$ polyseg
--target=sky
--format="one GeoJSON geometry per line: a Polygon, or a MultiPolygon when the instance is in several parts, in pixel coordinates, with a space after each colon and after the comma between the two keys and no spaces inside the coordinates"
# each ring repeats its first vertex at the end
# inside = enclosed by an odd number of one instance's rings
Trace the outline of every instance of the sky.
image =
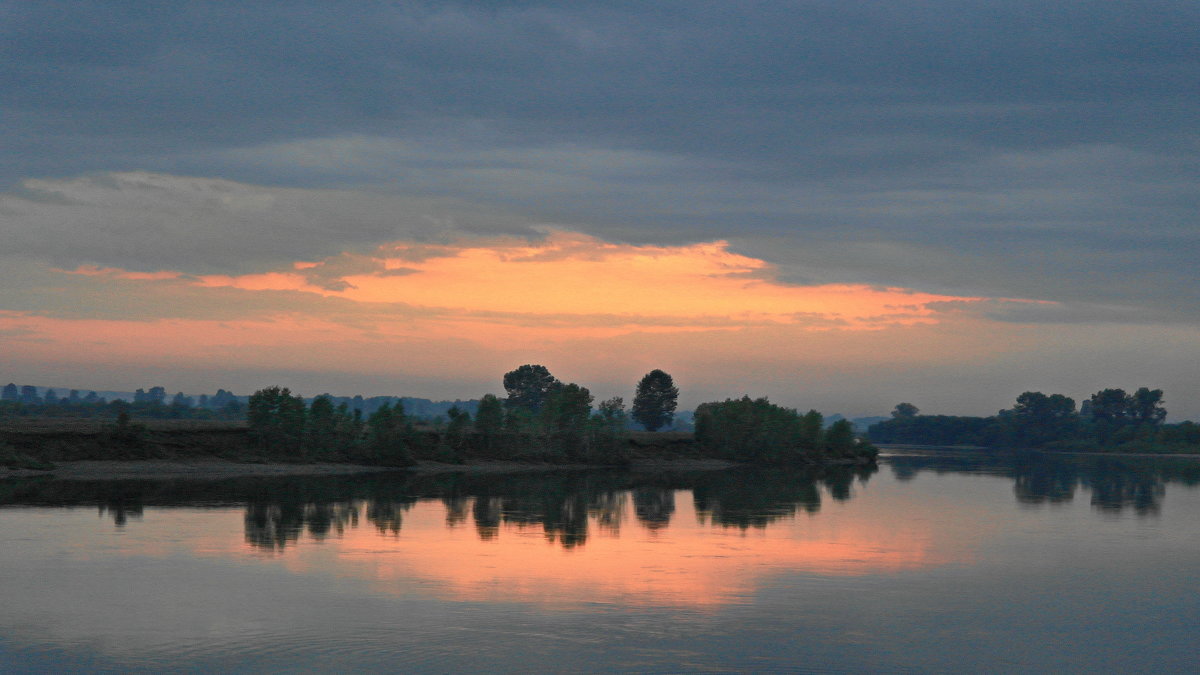
{"type": "Polygon", "coordinates": [[[1163,388],[1171,419],[1200,418],[1200,86],[1200,4],[1193,2],[1085,3],[1050,0],[994,2],[621,2],[21,2],[0,0],[0,381],[111,390],[161,385],[172,391],[248,393],[275,383],[305,393],[471,398],[502,392],[502,373],[535,362],[602,397],[631,395],[640,376],[657,367],[675,376],[681,407],[748,394],[791,407],[857,416],[886,414],[900,400],[936,414],[992,414],[1029,389],[1084,398],[1104,387],[1163,388]]]}

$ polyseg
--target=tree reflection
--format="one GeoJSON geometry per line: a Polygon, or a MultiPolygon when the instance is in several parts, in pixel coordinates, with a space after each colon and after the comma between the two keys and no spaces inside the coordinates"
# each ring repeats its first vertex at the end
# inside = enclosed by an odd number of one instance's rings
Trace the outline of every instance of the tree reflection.
{"type": "Polygon", "coordinates": [[[594,518],[599,529],[612,534],[619,533],[628,499],[628,494],[623,491],[600,491],[594,496],[589,507],[590,515],[594,518]]]}
{"type": "Polygon", "coordinates": [[[480,496],[475,498],[472,509],[472,513],[479,538],[485,541],[493,540],[498,537],[503,508],[503,499],[496,497],[480,496]]]}
{"type": "Polygon", "coordinates": [[[1060,503],[1071,501],[1079,484],[1079,476],[1075,470],[1064,464],[1047,462],[1034,462],[1016,466],[1014,473],[1014,492],[1018,501],[1027,504],[1060,503]]]}
{"type": "MultiPolygon", "coordinates": [[[[406,513],[421,501],[433,500],[444,505],[447,526],[474,525],[475,535],[485,542],[497,539],[506,525],[541,529],[547,541],[567,549],[586,545],[592,529],[617,534],[625,518],[635,518],[640,525],[654,532],[667,530],[677,512],[676,492],[690,491],[699,521],[723,528],[763,528],[780,519],[819,513],[824,497],[839,502],[854,499],[855,483],[867,483],[875,467],[829,467],[794,471],[750,469],[642,474],[621,471],[419,475],[400,473],[329,477],[251,478],[214,481],[167,480],[67,481],[40,478],[0,481],[0,505],[92,506],[120,528],[139,518],[147,507],[244,507],[244,542],[258,550],[280,553],[307,536],[315,541],[341,535],[364,518],[382,535],[400,536],[406,513]]],[[[1161,511],[1168,483],[1200,484],[1200,462],[1185,459],[1108,457],[978,451],[891,455],[885,460],[898,480],[912,480],[924,473],[969,473],[1011,478],[1016,501],[1031,507],[1071,502],[1080,491],[1090,492],[1091,507],[1105,513],[1131,512],[1152,517],[1161,511]]]]}
{"type": "Polygon", "coordinates": [[[586,494],[571,494],[557,497],[552,502],[548,502],[542,513],[544,523],[543,526],[547,541],[556,542],[568,549],[581,545],[586,542],[588,534],[588,506],[586,494]]]}
{"type": "Polygon", "coordinates": [[[646,528],[652,531],[661,529],[667,526],[675,510],[675,491],[669,488],[646,487],[637,488],[632,491],[636,517],[646,528]]]}
{"type": "Polygon", "coordinates": [[[471,497],[464,495],[450,495],[440,498],[446,510],[446,522],[447,526],[452,527],[465,523],[470,512],[470,508],[473,501],[471,497]]]}
{"type": "Polygon", "coordinates": [[[131,517],[138,520],[142,519],[143,513],[143,506],[140,504],[128,504],[123,501],[118,501],[99,505],[98,510],[100,517],[109,514],[113,518],[114,524],[118,529],[123,528],[131,517]]]}
{"type": "Polygon", "coordinates": [[[696,511],[702,522],[710,521],[714,524],[745,529],[752,527],[762,528],[779,519],[793,517],[799,512],[817,514],[821,507],[821,486],[825,486],[835,500],[844,501],[850,498],[853,481],[857,478],[864,483],[877,469],[873,466],[858,467],[831,467],[789,472],[781,471],[745,470],[713,473],[704,477],[693,489],[696,511]]]}
{"type": "Polygon", "coordinates": [[[1097,476],[1088,476],[1083,479],[1092,490],[1091,504],[1098,509],[1111,512],[1118,512],[1127,507],[1131,507],[1140,515],[1158,515],[1165,492],[1165,481],[1159,476],[1151,476],[1128,473],[1108,473],[1097,476]]]}
{"type": "Polygon", "coordinates": [[[1021,452],[975,451],[929,451],[918,455],[899,454],[886,458],[898,479],[910,480],[922,472],[947,473],[968,473],[1003,476],[1013,479],[1015,496],[1018,502],[1033,506],[1071,502],[1080,489],[1090,490],[1092,508],[1113,514],[1128,509],[1139,515],[1152,516],[1160,512],[1168,483],[1176,482],[1188,485],[1200,484],[1200,463],[1189,459],[1162,457],[1122,457],[1021,452]]]}
{"type": "Polygon", "coordinates": [[[624,472],[556,472],[497,475],[445,474],[424,477],[406,473],[327,477],[253,478],[213,481],[17,481],[0,484],[0,502],[62,505],[93,504],[121,527],[149,506],[244,507],[244,542],[260,551],[281,552],[307,536],[316,541],[342,534],[364,518],[382,534],[398,536],[403,528],[405,513],[421,500],[438,500],[445,508],[447,526],[473,523],[480,540],[495,540],[504,524],[541,528],[547,540],[567,549],[585,545],[593,527],[616,534],[629,510],[641,525],[653,531],[667,529],[676,512],[676,491],[691,490],[701,518],[723,527],[760,527],[798,512],[817,513],[823,486],[836,501],[851,498],[853,479],[866,480],[873,468],[788,472],[749,470],[639,474],[624,472]]]}
{"type": "Polygon", "coordinates": [[[302,533],[306,532],[316,541],[324,540],[333,530],[340,536],[349,527],[357,527],[359,516],[358,504],[351,502],[335,502],[331,503],[295,503],[251,504],[246,507],[245,520],[245,540],[251,545],[264,550],[278,551],[297,541],[302,533]]]}
{"type": "Polygon", "coordinates": [[[402,502],[380,499],[376,499],[367,501],[366,514],[366,519],[375,526],[381,534],[390,534],[397,537],[401,530],[404,512],[411,508],[415,500],[402,502]]]}

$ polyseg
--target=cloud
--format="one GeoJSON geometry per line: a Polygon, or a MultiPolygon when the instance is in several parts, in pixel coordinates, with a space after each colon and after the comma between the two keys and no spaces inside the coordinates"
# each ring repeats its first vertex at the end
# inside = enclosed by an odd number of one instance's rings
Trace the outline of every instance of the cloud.
{"type": "MultiPolygon", "coordinates": [[[[991,328],[1008,337],[1040,329],[1043,349],[1068,328],[1131,331],[1151,354],[1160,334],[1200,327],[1200,290],[1195,271],[1200,205],[1200,47],[1187,37],[1200,29],[1195,3],[956,2],[838,3],[675,1],[648,3],[528,1],[492,2],[237,3],[3,3],[0,27],[0,147],[0,309],[65,317],[217,319],[277,312],[325,313],[366,329],[376,314],[351,294],[420,283],[429,271],[463,263],[461,241],[513,237],[532,246],[530,266],[607,254],[596,246],[537,248],[550,231],[572,231],[615,246],[683,248],[726,241],[725,254],[761,261],[763,268],[740,268],[741,281],[812,287],[904,288],[951,298],[1023,298],[1049,304],[997,302],[919,306],[937,316],[936,330],[991,328]],[[196,278],[229,277],[247,285],[255,274],[259,284],[292,283],[275,291],[195,286],[196,278]],[[47,270],[116,269],[100,276],[54,274],[47,270]],[[176,279],[134,278],[176,272],[176,279]]],[[[913,310],[879,310],[854,320],[801,304],[778,318],[807,338],[849,325],[892,325],[913,310]]],[[[533,315],[508,307],[453,308],[380,302],[406,321],[433,312],[466,323],[528,325],[533,315]]],[[[678,325],[671,312],[592,310],[588,320],[618,331],[619,317],[636,315],[646,330],[678,325]]],[[[536,358],[533,330],[504,334],[528,342],[505,354],[536,358]]],[[[572,319],[561,307],[539,316],[557,327],[572,319]]],[[[1195,351],[1179,336],[1178,363],[1195,351]]],[[[692,314],[694,326],[719,324],[692,314]]],[[[1109,347],[1080,338],[1102,355],[1109,347]]],[[[750,332],[772,334],[760,321],[750,332]]]]}
{"type": "Polygon", "coordinates": [[[237,275],[191,275],[166,270],[148,274],[87,265],[73,270],[53,270],[28,262],[0,273],[11,275],[13,294],[0,293],[0,328],[15,336],[9,351],[15,362],[48,364],[78,361],[125,364],[136,369],[171,363],[205,364],[228,371],[323,369],[364,374],[388,371],[399,377],[435,378],[439,372],[454,382],[510,366],[507,361],[556,359],[574,369],[592,360],[622,369],[647,358],[710,362],[713,373],[728,371],[732,364],[812,362],[813,355],[830,360],[860,341],[821,338],[824,347],[810,355],[804,345],[813,333],[881,332],[936,323],[956,315],[932,308],[949,303],[972,303],[978,299],[855,285],[795,286],[776,282],[767,263],[730,252],[723,242],[670,247],[617,244],[575,233],[551,231],[540,242],[510,237],[468,238],[441,245],[419,244],[418,255],[408,255],[405,242],[388,243],[367,254],[344,254],[237,275]],[[638,336],[651,344],[627,353],[612,349],[638,336]]]}
{"type": "MultiPolygon", "coordinates": [[[[773,323],[863,329],[937,320],[930,304],[977,299],[925,294],[903,289],[848,285],[796,286],[777,283],[767,263],[730,252],[725,241],[672,247],[614,244],[576,233],[549,230],[545,239],[537,242],[509,238],[460,241],[421,261],[387,258],[388,252],[403,247],[396,244],[381,246],[374,257],[344,255],[314,263],[296,264],[289,270],[235,276],[213,275],[198,278],[200,285],[263,291],[303,291],[368,303],[404,302],[468,314],[527,316],[531,319],[574,316],[585,322],[596,316],[624,317],[625,326],[638,326],[645,317],[656,326],[696,319],[703,325],[773,323]]],[[[553,320],[542,326],[551,333],[553,320]]]]}
{"type": "Polygon", "coordinates": [[[52,270],[29,260],[0,272],[7,291],[0,293],[0,309],[67,318],[154,319],[232,319],[301,314],[356,326],[390,326],[397,321],[435,320],[454,325],[430,331],[519,332],[524,340],[545,341],[582,334],[594,337],[640,331],[735,330],[753,326],[784,325],[811,330],[874,330],[940,320],[936,307],[975,303],[981,299],[938,295],[904,289],[843,284],[802,286],[780,283],[768,263],[730,252],[725,241],[682,246],[644,246],[612,243],[576,233],[548,229],[541,240],[508,237],[462,238],[443,245],[391,242],[366,253],[343,253],[319,260],[294,262],[243,274],[187,274],[169,269],[146,273],[86,264],[71,270],[52,270]]]}
{"type": "Polygon", "coordinates": [[[185,177],[137,172],[95,175],[61,180],[26,180],[18,191],[0,195],[0,212],[3,216],[5,244],[0,257],[38,258],[66,269],[91,264],[148,273],[166,269],[187,273],[236,272],[267,264],[331,257],[356,248],[371,249],[383,242],[401,238],[435,241],[477,230],[505,233],[534,232],[506,213],[485,213],[449,199],[402,197],[359,191],[302,189],[258,186],[218,179],[185,177]]]}
{"type": "Polygon", "coordinates": [[[769,261],[787,278],[807,283],[868,283],[962,294],[1145,306],[1144,322],[1168,312],[1195,322],[1200,302],[1188,252],[1200,245],[1193,218],[1200,205],[1200,137],[1196,133],[1200,58],[1187,36],[1200,28],[1200,15],[1187,3],[1158,0],[1136,5],[1021,1],[1005,3],[756,3],[751,9],[718,2],[616,3],[571,2],[429,3],[366,2],[334,10],[324,3],[178,3],[149,10],[99,3],[13,4],[1,29],[4,63],[1,184],[27,186],[4,199],[13,249],[51,257],[62,267],[91,263],[133,270],[244,271],[263,261],[313,260],[403,237],[437,237],[441,231],[524,234],[547,224],[611,240],[668,246],[727,239],[734,251],[769,261]],[[65,204],[25,203],[71,192],[65,204]],[[229,190],[234,204],[210,200],[215,190],[229,190]]]}

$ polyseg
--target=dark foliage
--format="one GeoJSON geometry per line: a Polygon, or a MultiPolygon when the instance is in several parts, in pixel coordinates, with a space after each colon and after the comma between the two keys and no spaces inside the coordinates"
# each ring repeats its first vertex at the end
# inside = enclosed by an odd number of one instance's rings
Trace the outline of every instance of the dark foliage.
{"type": "Polygon", "coordinates": [[[893,418],[871,426],[868,433],[872,440],[880,443],[936,445],[965,445],[1093,450],[1116,450],[1142,452],[1200,452],[1200,439],[1194,435],[1195,424],[1188,422],[1176,425],[1163,425],[1166,416],[1162,390],[1143,387],[1130,394],[1121,389],[1104,389],[1091,396],[1077,412],[1074,399],[1058,394],[1047,395],[1041,392],[1023,392],[1013,406],[991,417],[960,417],[923,415],[901,416],[893,414],[893,418]]]}
{"type": "Polygon", "coordinates": [[[730,460],[779,464],[818,462],[828,458],[873,460],[877,452],[871,445],[854,436],[851,423],[841,419],[822,433],[820,414],[812,411],[802,417],[794,410],[771,404],[766,398],[752,399],[746,397],[702,404],[696,409],[695,438],[702,449],[730,460]]]}
{"type": "Polygon", "coordinates": [[[661,370],[655,369],[645,375],[638,383],[632,406],[631,417],[648,431],[654,432],[671,424],[677,406],[678,390],[670,375],[661,370]]]}
{"type": "Polygon", "coordinates": [[[527,410],[533,413],[539,412],[547,399],[561,384],[548,370],[545,366],[527,364],[520,367],[503,375],[503,386],[507,393],[506,405],[511,409],[518,408],[527,410]]]}

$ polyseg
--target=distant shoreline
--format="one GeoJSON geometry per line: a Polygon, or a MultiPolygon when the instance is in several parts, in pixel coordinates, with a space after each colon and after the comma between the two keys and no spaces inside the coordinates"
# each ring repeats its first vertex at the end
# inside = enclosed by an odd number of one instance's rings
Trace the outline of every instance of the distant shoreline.
{"type": "Polygon", "coordinates": [[[1033,449],[1032,452],[1061,455],[1101,456],[1112,457],[1135,457],[1200,459],[1200,453],[1175,453],[1171,452],[1153,453],[1090,451],[1061,450],[1033,449]]]}
{"type": "Polygon", "coordinates": [[[1055,455],[1070,455],[1116,457],[1178,458],[1193,459],[1200,459],[1200,453],[1184,453],[1162,452],[1158,453],[1142,452],[1126,452],[1095,450],[1091,451],[1075,450],[1065,450],[1042,448],[991,448],[983,446],[956,445],[899,444],[877,444],[882,454],[891,451],[910,451],[914,450],[947,451],[1011,451],[1032,452],[1055,455]]]}

